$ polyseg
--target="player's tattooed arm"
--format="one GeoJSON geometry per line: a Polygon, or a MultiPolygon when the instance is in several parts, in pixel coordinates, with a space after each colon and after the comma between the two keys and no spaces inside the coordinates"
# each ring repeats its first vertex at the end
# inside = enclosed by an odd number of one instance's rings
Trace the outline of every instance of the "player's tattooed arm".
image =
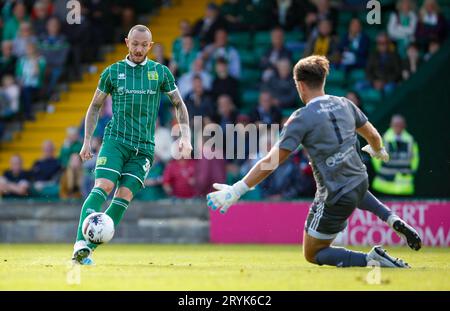
{"type": "Polygon", "coordinates": [[[185,104],[178,90],[178,89],[175,90],[167,94],[175,108],[176,112],[176,117],[181,128],[182,137],[183,136],[188,135],[190,134],[189,127],[189,117],[187,109],[185,104]]]}
{"type": "Polygon", "coordinates": [[[191,137],[189,125],[189,117],[187,109],[185,104],[177,88],[174,91],[167,93],[171,101],[174,106],[176,112],[176,116],[180,129],[181,133],[180,146],[181,152],[184,157],[188,157],[192,150],[191,141],[191,137]]]}
{"type": "Polygon", "coordinates": [[[92,100],[87,112],[87,114],[85,120],[85,140],[90,140],[95,130],[100,113],[100,111],[107,96],[107,94],[97,89],[92,100]]]}
{"type": "Polygon", "coordinates": [[[90,144],[92,136],[95,130],[101,109],[106,98],[107,94],[97,89],[94,95],[90,105],[87,112],[85,119],[85,131],[84,140],[82,148],[80,152],[80,156],[82,160],[86,160],[91,159],[93,155],[91,151],[91,147],[90,144]]]}

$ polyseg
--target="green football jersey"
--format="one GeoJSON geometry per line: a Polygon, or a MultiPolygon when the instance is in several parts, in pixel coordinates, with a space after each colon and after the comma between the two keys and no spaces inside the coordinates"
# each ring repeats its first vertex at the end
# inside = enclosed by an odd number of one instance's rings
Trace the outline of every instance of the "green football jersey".
{"type": "Polygon", "coordinates": [[[139,64],[135,64],[126,58],[111,65],[105,69],[101,75],[98,87],[99,90],[112,96],[112,106],[113,116],[105,128],[104,137],[105,140],[110,139],[116,140],[140,150],[145,150],[153,153],[154,149],[154,136],[155,126],[158,115],[161,93],[167,93],[175,90],[176,88],[174,77],[167,67],[151,60],[147,60],[139,64]]]}

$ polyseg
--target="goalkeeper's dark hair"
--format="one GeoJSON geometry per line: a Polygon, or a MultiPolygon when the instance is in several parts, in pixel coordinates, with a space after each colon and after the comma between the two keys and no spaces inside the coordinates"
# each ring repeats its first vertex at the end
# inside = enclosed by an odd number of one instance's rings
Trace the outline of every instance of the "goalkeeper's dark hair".
{"type": "Polygon", "coordinates": [[[326,57],[317,55],[313,55],[302,59],[298,61],[293,70],[294,78],[296,81],[300,81],[306,84],[309,88],[314,89],[322,88],[324,84],[325,79],[329,72],[329,62],[326,57]]]}

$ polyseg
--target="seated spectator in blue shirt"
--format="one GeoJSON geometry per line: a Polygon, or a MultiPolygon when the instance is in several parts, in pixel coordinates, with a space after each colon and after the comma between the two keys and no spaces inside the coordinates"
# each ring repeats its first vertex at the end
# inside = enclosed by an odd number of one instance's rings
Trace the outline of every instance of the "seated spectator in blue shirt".
{"type": "Polygon", "coordinates": [[[268,81],[271,77],[275,75],[276,71],[276,65],[279,60],[284,58],[291,59],[292,57],[291,51],[287,49],[285,45],[284,32],[281,27],[275,27],[271,32],[271,46],[263,55],[260,61],[260,66],[263,71],[262,81],[268,81]]]}
{"type": "Polygon", "coordinates": [[[233,47],[228,44],[228,35],[225,29],[218,29],[215,33],[214,42],[208,45],[204,48],[201,56],[205,62],[205,67],[210,73],[214,72],[215,63],[219,58],[223,58],[227,60],[229,73],[229,75],[239,80],[241,72],[241,64],[239,52],[233,47]]]}
{"type": "Polygon", "coordinates": [[[347,70],[351,70],[357,68],[363,68],[366,66],[366,62],[368,55],[370,44],[369,38],[362,30],[362,26],[360,20],[357,18],[353,18],[349,25],[348,33],[342,38],[340,47],[341,59],[341,64],[343,68],[347,70]]]}
{"type": "Polygon", "coordinates": [[[6,171],[3,176],[0,176],[0,197],[9,198],[13,198],[24,197],[28,196],[30,184],[29,175],[26,171],[23,170],[21,157],[18,155],[13,155],[10,160],[10,169],[6,171]]]}
{"type": "Polygon", "coordinates": [[[40,160],[38,160],[34,163],[30,173],[33,181],[33,186],[36,191],[39,192],[43,191],[45,187],[51,187],[57,185],[58,183],[59,174],[61,170],[61,166],[59,160],[55,156],[55,147],[52,141],[48,140],[43,143],[42,147],[43,155],[40,160]]]}
{"type": "Polygon", "coordinates": [[[263,85],[262,89],[267,90],[272,95],[274,104],[280,109],[293,108],[297,109],[299,103],[298,99],[298,95],[295,83],[292,77],[292,65],[290,59],[285,58],[278,61],[276,65],[277,70],[276,75],[271,78],[268,82],[263,85]]]}
{"type": "Polygon", "coordinates": [[[210,117],[214,116],[215,110],[215,104],[212,98],[204,89],[201,77],[199,76],[194,76],[193,81],[193,90],[187,96],[185,100],[187,109],[189,114],[191,124],[193,124],[193,119],[195,116],[210,117]]]}
{"type": "Polygon", "coordinates": [[[42,56],[45,58],[47,66],[47,85],[46,96],[49,98],[54,95],[55,87],[59,80],[63,72],[66,62],[69,50],[69,45],[65,36],[60,33],[60,21],[55,17],[48,19],[47,26],[47,33],[40,38],[39,46],[39,50],[42,56]]]}
{"type": "Polygon", "coordinates": [[[275,106],[271,94],[267,91],[262,91],[259,96],[259,101],[258,105],[255,109],[252,116],[252,122],[259,124],[265,124],[269,125],[276,124],[280,124],[282,117],[281,113],[278,107],[275,106]]]}

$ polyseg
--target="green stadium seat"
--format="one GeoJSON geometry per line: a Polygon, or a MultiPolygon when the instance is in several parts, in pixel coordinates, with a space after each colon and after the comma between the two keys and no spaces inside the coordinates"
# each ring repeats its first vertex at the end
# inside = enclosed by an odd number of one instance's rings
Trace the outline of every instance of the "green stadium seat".
{"type": "Polygon", "coordinates": [[[325,90],[326,93],[330,95],[339,96],[343,97],[344,96],[347,94],[347,90],[345,88],[334,86],[330,86],[326,85],[325,90]]]}
{"type": "Polygon", "coordinates": [[[228,36],[228,43],[238,49],[246,49],[250,47],[252,43],[251,36],[248,32],[241,32],[237,33],[230,33],[228,36]]]}
{"type": "Polygon", "coordinates": [[[349,84],[353,87],[355,83],[359,81],[362,81],[366,79],[366,74],[364,69],[355,69],[351,71],[349,77],[349,84]]]}
{"type": "Polygon", "coordinates": [[[260,57],[257,53],[257,52],[253,50],[241,49],[239,50],[238,50],[240,57],[241,62],[243,66],[247,68],[250,67],[257,67],[259,63],[260,57]]]}
{"type": "Polygon", "coordinates": [[[353,14],[352,12],[340,11],[339,14],[338,25],[343,25],[347,26],[352,18],[353,18],[353,14]]]}
{"type": "Polygon", "coordinates": [[[359,94],[363,103],[364,107],[370,107],[370,105],[376,106],[378,104],[382,101],[382,96],[381,92],[375,89],[368,89],[366,90],[365,90],[359,94]]]}
{"type": "Polygon", "coordinates": [[[248,89],[250,90],[245,90],[242,94],[241,98],[242,106],[243,109],[240,110],[245,109],[247,113],[250,113],[257,104],[258,102],[259,95],[259,91],[254,89],[248,89]]]}
{"type": "Polygon", "coordinates": [[[256,86],[260,81],[261,75],[261,71],[258,69],[254,69],[244,68],[241,73],[241,84],[244,86],[256,86]]]}
{"type": "Polygon", "coordinates": [[[303,50],[299,50],[292,52],[292,56],[294,63],[295,63],[302,58],[304,53],[304,48],[303,50]]]}
{"type": "Polygon", "coordinates": [[[254,37],[254,46],[257,48],[264,46],[265,47],[269,47],[271,44],[271,36],[270,31],[260,31],[262,32],[257,32],[254,37]]]}
{"type": "Polygon", "coordinates": [[[291,31],[285,33],[285,42],[295,42],[304,41],[304,33],[301,31],[291,31]]]}
{"type": "Polygon", "coordinates": [[[327,78],[327,85],[332,86],[343,86],[345,83],[346,82],[345,73],[343,70],[336,69],[332,69],[334,70],[331,70],[327,78]]]}

